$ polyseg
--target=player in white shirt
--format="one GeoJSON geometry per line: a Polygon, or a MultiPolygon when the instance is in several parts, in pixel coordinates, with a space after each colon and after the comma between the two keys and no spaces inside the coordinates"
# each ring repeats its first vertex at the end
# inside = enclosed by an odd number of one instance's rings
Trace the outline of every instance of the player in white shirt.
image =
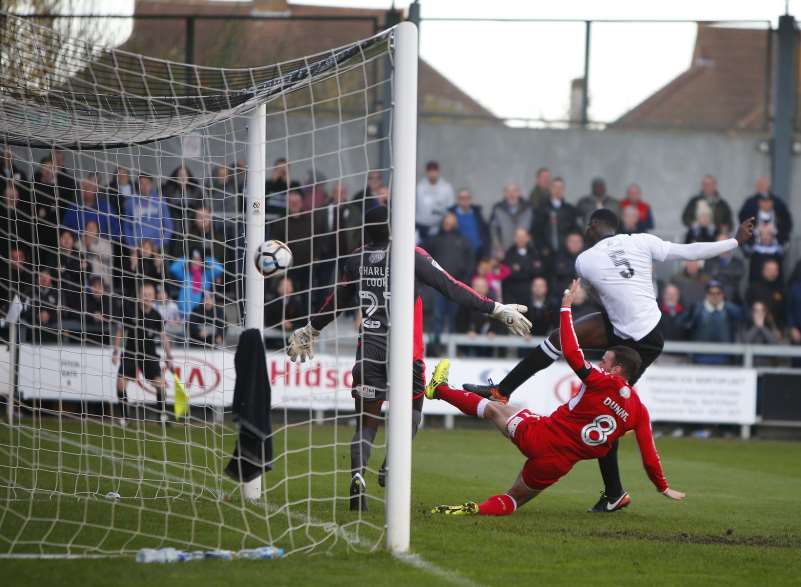
{"type": "MultiPolygon", "coordinates": [[[[635,384],[646,368],[662,353],[664,342],[660,324],[661,315],[656,298],[652,274],[654,261],[690,260],[708,259],[732,250],[750,241],[754,226],[754,218],[749,219],[740,225],[735,238],[707,243],[680,244],[664,241],[651,234],[617,234],[619,222],[617,215],[608,209],[600,209],[592,212],[584,238],[592,246],[577,257],[575,265],[577,275],[592,287],[603,306],[603,311],[587,315],[577,320],[574,325],[579,344],[584,348],[603,350],[616,345],[628,346],[638,351],[642,359],[642,368],[630,383],[635,384]]],[[[505,403],[513,391],[537,372],[549,366],[561,356],[558,328],[532,351],[498,384],[481,385],[465,384],[463,388],[505,403]]],[[[608,455],[598,461],[606,489],[590,512],[612,512],[629,505],[630,497],[623,489],[617,464],[617,442],[608,455]]]]}

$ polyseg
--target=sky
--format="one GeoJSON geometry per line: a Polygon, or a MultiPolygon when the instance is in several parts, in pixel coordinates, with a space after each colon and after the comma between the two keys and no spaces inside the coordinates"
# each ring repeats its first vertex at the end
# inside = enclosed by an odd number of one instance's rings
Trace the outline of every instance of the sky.
{"type": "MultiPolygon", "coordinates": [[[[583,20],[654,20],[663,22],[594,22],[591,29],[589,88],[589,119],[600,122],[612,122],[690,66],[697,25],[691,22],[664,22],[670,20],[751,21],[728,26],[767,27],[769,23],[776,27],[778,17],[787,8],[801,17],[801,0],[558,0],[420,0],[422,18],[420,37],[421,56],[459,87],[499,117],[535,122],[564,120],[568,117],[571,80],[584,76],[585,24],[580,22],[464,22],[434,20],[455,18],[583,20]]],[[[370,8],[406,8],[411,0],[301,0],[297,3],[370,8]]],[[[74,6],[84,6],[95,13],[112,12],[132,13],[134,0],[71,0],[74,6]]],[[[119,35],[115,27],[126,27],[125,22],[116,21],[108,34],[119,35]]]]}

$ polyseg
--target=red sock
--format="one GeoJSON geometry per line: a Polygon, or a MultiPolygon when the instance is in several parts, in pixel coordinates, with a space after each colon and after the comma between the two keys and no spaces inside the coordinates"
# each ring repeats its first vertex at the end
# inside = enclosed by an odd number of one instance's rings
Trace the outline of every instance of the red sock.
{"type": "Polygon", "coordinates": [[[477,408],[479,404],[484,398],[474,393],[455,389],[443,384],[436,388],[437,398],[443,400],[457,408],[467,415],[473,416],[477,416],[477,408]]]}
{"type": "Polygon", "coordinates": [[[512,514],[516,509],[517,505],[514,499],[506,493],[488,498],[485,502],[479,504],[479,514],[489,516],[504,516],[512,514]]]}

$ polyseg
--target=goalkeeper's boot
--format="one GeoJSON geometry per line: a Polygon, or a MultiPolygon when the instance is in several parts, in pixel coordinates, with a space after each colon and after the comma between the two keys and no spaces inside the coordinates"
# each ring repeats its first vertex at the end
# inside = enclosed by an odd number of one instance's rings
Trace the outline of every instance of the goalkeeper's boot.
{"type": "Polygon", "coordinates": [[[366,483],[361,473],[356,473],[352,479],[350,487],[350,511],[368,511],[368,505],[366,491],[366,483]]]}
{"type": "Polygon", "coordinates": [[[488,385],[476,384],[463,384],[463,390],[474,393],[482,397],[505,404],[509,402],[509,397],[503,394],[498,386],[493,383],[491,379],[488,379],[488,385]]]}
{"type": "Polygon", "coordinates": [[[436,366],[430,380],[425,389],[425,395],[427,399],[437,399],[436,389],[437,387],[448,383],[448,378],[450,365],[450,361],[447,359],[442,359],[436,366]]]}
{"type": "Polygon", "coordinates": [[[605,492],[601,492],[601,496],[597,503],[586,511],[593,513],[610,513],[621,510],[626,507],[631,503],[631,499],[628,493],[624,491],[621,496],[615,499],[610,499],[605,492]]]}
{"type": "Polygon", "coordinates": [[[432,508],[431,513],[434,514],[439,514],[453,516],[460,516],[479,515],[479,507],[477,503],[473,502],[467,502],[461,505],[439,505],[432,508]]]}

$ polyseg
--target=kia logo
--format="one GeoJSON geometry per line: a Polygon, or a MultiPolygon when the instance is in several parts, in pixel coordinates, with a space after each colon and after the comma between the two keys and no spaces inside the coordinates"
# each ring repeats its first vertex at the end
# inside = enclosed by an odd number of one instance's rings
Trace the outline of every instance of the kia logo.
{"type": "Polygon", "coordinates": [[[558,380],[554,386],[554,394],[559,403],[562,404],[567,402],[579,393],[582,383],[573,373],[569,373],[558,380]]]}
{"type": "MultiPolygon", "coordinates": [[[[221,374],[218,368],[208,361],[188,356],[183,357],[175,357],[173,361],[176,373],[183,383],[189,396],[193,398],[201,397],[212,393],[220,386],[221,374]]],[[[156,396],[156,390],[150,383],[144,380],[141,372],[137,372],[137,383],[146,393],[156,396]]],[[[168,373],[166,369],[162,369],[162,377],[166,380],[168,397],[174,397],[174,378],[168,373]]]]}

